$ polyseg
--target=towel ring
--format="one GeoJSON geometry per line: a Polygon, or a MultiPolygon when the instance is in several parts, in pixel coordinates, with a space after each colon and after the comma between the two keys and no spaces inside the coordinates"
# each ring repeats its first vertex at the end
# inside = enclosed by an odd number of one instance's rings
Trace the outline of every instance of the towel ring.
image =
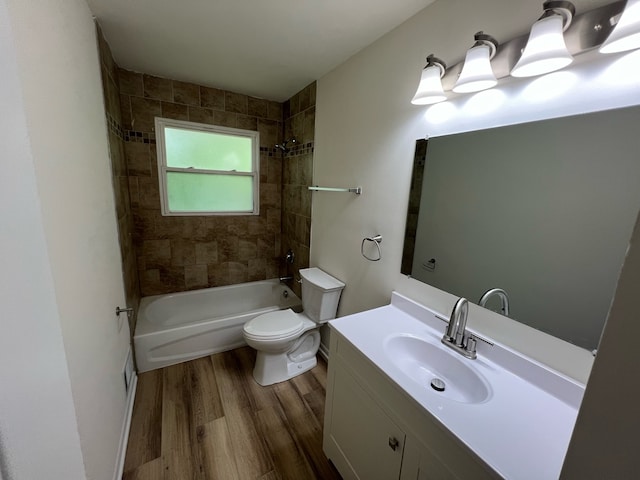
{"type": "Polygon", "coordinates": [[[380,244],[382,241],[382,235],[376,235],[372,237],[367,237],[363,238],[361,245],[361,253],[363,257],[370,261],[377,261],[381,260],[382,255],[381,254],[381,249],[380,244]],[[364,251],[364,246],[366,241],[372,242],[376,245],[378,253],[378,258],[372,258],[367,256],[364,251]]]}

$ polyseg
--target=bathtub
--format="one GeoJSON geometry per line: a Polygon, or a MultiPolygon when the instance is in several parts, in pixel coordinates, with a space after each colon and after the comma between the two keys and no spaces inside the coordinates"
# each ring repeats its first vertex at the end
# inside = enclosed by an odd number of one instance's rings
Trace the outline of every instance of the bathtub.
{"type": "Polygon", "coordinates": [[[139,372],[144,372],[224,351],[246,345],[242,333],[243,324],[260,314],[280,309],[293,308],[299,311],[302,302],[291,290],[275,279],[141,298],[134,338],[137,365],[139,372]]]}

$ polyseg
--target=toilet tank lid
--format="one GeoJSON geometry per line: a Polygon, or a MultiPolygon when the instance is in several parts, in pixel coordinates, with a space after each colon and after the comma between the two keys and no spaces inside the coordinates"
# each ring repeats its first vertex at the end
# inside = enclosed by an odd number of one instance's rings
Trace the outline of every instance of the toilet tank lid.
{"type": "Polygon", "coordinates": [[[314,284],[323,289],[328,291],[333,290],[341,289],[345,287],[344,283],[323,271],[316,267],[313,268],[301,269],[299,271],[302,278],[307,281],[314,284]]]}

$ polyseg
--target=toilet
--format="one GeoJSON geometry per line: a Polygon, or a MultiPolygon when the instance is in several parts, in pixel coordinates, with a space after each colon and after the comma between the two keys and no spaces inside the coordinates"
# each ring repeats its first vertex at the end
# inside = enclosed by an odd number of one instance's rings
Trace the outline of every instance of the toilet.
{"type": "Polygon", "coordinates": [[[316,355],[320,345],[319,326],[336,317],[338,304],[344,283],[317,268],[300,269],[302,285],[302,295],[303,313],[296,313],[290,309],[276,311],[260,315],[249,321],[243,326],[243,336],[248,345],[258,351],[253,372],[253,376],[257,383],[264,386],[288,380],[315,367],[317,363],[316,355]]]}

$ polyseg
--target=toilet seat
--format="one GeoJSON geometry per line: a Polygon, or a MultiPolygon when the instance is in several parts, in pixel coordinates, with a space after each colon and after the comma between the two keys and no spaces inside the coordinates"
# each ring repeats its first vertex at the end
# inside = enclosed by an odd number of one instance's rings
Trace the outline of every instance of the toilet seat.
{"type": "Polygon", "coordinates": [[[278,340],[298,336],[304,329],[304,323],[300,316],[290,309],[285,309],[267,313],[258,316],[246,323],[243,328],[246,336],[258,340],[278,340]]]}

